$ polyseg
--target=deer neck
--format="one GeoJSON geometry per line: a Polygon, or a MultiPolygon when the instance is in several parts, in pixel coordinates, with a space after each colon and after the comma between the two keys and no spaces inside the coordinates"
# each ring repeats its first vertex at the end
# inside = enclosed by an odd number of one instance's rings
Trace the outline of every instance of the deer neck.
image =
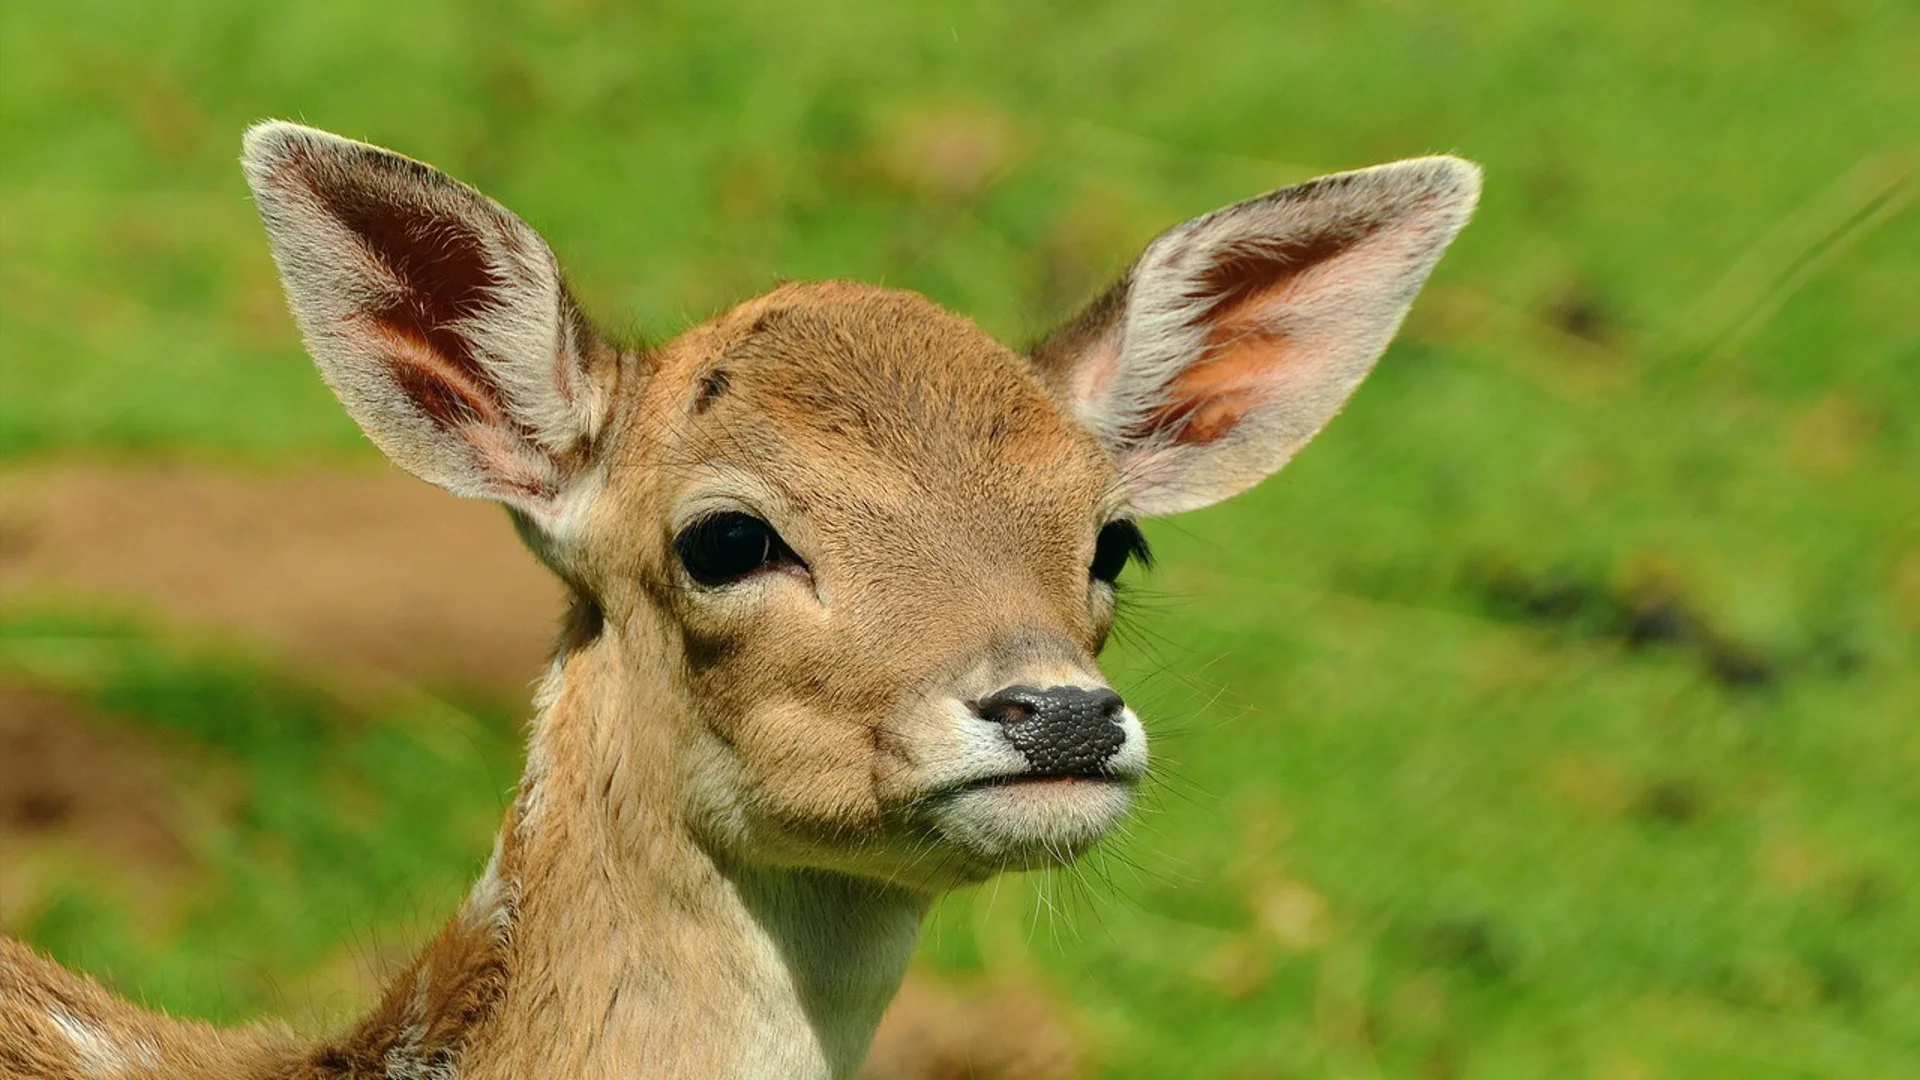
{"type": "Polygon", "coordinates": [[[544,687],[525,778],[485,874],[452,925],[390,993],[358,1042],[387,1052],[387,1074],[470,1080],[526,1076],[828,1079],[852,1074],[903,974],[928,903],[924,895],[833,873],[747,868],[715,854],[688,829],[677,809],[673,724],[661,722],[666,696],[632,678],[613,651],[595,642],[561,659],[544,687]]]}

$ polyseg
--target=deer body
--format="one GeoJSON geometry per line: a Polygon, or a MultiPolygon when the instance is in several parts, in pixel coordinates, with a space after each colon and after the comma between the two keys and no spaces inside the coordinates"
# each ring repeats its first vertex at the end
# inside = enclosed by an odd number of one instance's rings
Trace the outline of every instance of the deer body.
{"type": "Polygon", "coordinates": [[[361,1022],[310,1045],[273,1026],[225,1032],[145,1014],[21,947],[0,941],[0,1076],[392,1077],[396,1080],[563,1077],[837,1078],[852,1074],[904,972],[924,913],[940,892],[1004,871],[1070,862],[1119,821],[1147,767],[1145,731],[1094,666],[1112,619],[1116,576],[1146,550],[1135,520],[1216,502],[1269,475],[1329,419],[1369,369],[1478,196],[1477,170],[1437,157],[1314,181],[1198,218],[1160,237],[1112,292],[1027,356],[916,295],[841,282],[784,286],[652,350],[600,338],[569,298],[549,249],[529,227],[476,192],[399,155],[289,124],[250,131],[244,161],[294,311],[324,377],[372,440],[399,465],[458,494],[503,502],[529,545],[574,595],[532,727],[526,771],[486,871],[452,921],[361,1022]]]}

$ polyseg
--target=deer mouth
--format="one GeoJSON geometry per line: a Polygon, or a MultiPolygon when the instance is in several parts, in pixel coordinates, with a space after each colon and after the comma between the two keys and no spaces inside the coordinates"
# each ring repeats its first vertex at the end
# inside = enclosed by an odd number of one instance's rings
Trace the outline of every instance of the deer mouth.
{"type": "Polygon", "coordinates": [[[984,778],[961,786],[954,790],[962,792],[997,789],[1070,791],[1082,785],[1120,785],[1131,787],[1137,782],[1136,778],[1124,776],[1108,771],[1047,772],[1038,770],[984,778]]]}
{"type": "Polygon", "coordinates": [[[1051,773],[1030,771],[983,778],[951,789],[931,801],[929,817],[938,834],[990,869],[1032,869],[1072,862],[1099,841],[1122,819],[1130,807],[1137,779],[1109,773],[1051,773]]]}

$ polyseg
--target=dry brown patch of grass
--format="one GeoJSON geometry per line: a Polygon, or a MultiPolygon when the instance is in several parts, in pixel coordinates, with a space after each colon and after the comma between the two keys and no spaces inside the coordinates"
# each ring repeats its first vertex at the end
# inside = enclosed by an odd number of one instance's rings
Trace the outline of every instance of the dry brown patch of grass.
{"type": "Polygon", "coordinates": [[[0,473],[0,604],[49,600],[158,612],[163,618],[250,642],[302,666],[371,671],[418,683],[517,695],[537,673],[559,609],[559,586],[520,546],[506,518],[490,505],[454,499],[394,470],[317,469],[249,471],[178,465],[126,467],[60,463],[0,473]]]}
{"type": "Polygon", "coordinates": [[[174,780],[183,769],[175,754],[154,740],[104,722],[65,696],[0,677],[0,928],[19,928],[38,909],[49,887],[76,874],[140,891],[140,909],[151,921],[173,906],[170,901],[191,879],[197,866],[187,838],[192,813],[174,780]]]}

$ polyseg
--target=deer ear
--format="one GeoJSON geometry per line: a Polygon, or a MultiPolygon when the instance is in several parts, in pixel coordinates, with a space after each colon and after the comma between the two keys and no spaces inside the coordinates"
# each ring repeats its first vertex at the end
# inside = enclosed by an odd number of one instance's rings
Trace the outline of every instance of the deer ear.
{"type": "Polygon", "coordinates": [[[457,494],[501,501],[551,533],[559,532],[607,409],[617,362],[615,350],[595,334],[567,293],[551,251],[534,231],[495,202],[427,166],[382,149],[296,125],[275,122],[256,125],[245,136],[243,165],[294,315],[326,383],[371,440],[398,466],[457,494]]]}
{"type": "Polygon", "coordinates": [[[1480,188],[1479,168],[1458,158],[1432,157],[1329,176],[1234,205],[1183,224],[1157,238],[1123,279],[1072,323],[1043,343],[1033,354],[1034,367],[1116,458],[1136,508],[1143,514],[1172,513],[1208,505],[1244,490],[1275,471],[1336,414],[1384,350],[1434,265],[1473,212],[1480,188]]]}

